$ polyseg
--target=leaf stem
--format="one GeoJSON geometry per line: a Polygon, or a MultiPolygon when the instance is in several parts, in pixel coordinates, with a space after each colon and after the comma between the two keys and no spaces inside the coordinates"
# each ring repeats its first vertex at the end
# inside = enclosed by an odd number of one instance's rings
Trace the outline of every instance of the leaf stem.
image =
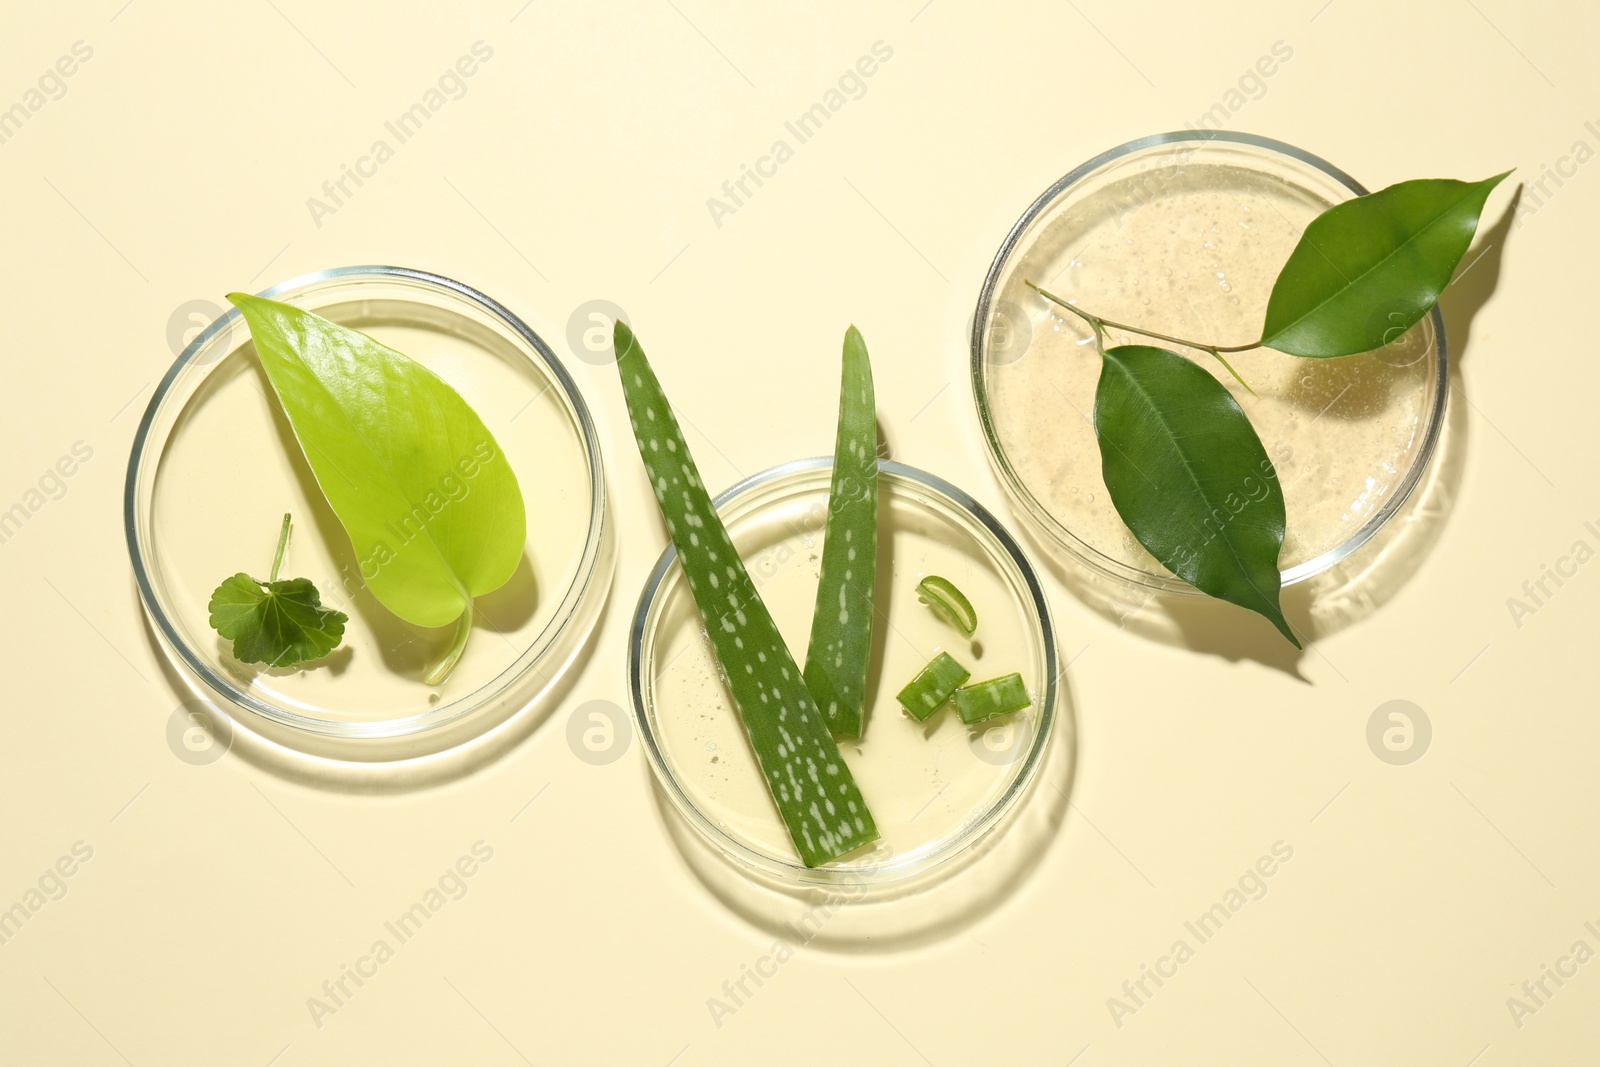
{"type": "Polygon", "coordinates": [[[279,571],[285,552],[290,533],[291,523],[291,514],[286,512],[283,518],[280,534],[269,578],[269,584],[277,581],[279,571]]]}
{"type": "Polygon", "coordinates": [[[1222,352],[1234,353],[1247,351],[1261,347],[1260,341],[1234,346],[1223,346],[1189,340],[1100,317],[1088,312],[1040,287],[1027,278],[1024,283],[1049,301],[1069,310],[1089,324],[1094,329],[1097,347],[1103,350],[1104,332],[1108,327],[1208,352],[1253,396],[1257,395],[1253,389],[1223,357],[1222,352]]]}
{"type": "Polygon", "coordinates": [[[441,684],[453,670],[465,649],[473,623],[473,612],[472,601],[468,599],[457,625],[457,629],[451,644],[440,660],[430,667],[423,677],[423,681],[430,686],[441,684]]]}
{"type": "Polygon", "coordinates": [[[1024,279],[1025,284],[1052,302],[1070,310],[1090,323],[1098,323],[1102,326],[1118,329],[1192,348],[1218,353],[1233,353],[1247,351],[1261,347],[1261,342],[1257,341],[1235,346],[1222,346],[1175,337],[1128,324],[1122,323],[1089,313],[1042,288],[1030,280],[1024,279]]]}

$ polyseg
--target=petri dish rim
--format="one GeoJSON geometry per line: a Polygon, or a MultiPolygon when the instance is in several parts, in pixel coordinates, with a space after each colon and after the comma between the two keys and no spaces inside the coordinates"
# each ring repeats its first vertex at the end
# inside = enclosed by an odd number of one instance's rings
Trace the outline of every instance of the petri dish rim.
{"type": "MultiPolygon", "coordinates": [[[[999,440],[989,402],[985,373],[988,317],[1004,271],[1031,225],[1079,182],[1109,164],[1146,149],[1187,142],[1240,144],[1283,155],[1323,172],[1359,197],[1370,191],[1346,172],[1316,155],[1277,139],[1234,131],[1186,130],[1155,134],[1131,140],[1092,157],[1054,182],[1031,203],[1007,234],[986,273],[972,322],[970,372],[975,404],[990,457],[1008,491],[1025,513],[1052,541],[1100,574],[1164,592],[1198,596],[1204,594],[1173,576],[1151,573],[1110,557],[1074,534],[1035,497],[1012,465],[999,440]]],[[[1396,490],[1368,520],[1337,545],[1282,572],[1284,587],[1303,582],[1341,563],[1365,545],[1402,508],[1426,472],[1443,431],[1448,394],[1449,352],[1443,316],[1436,302],[1428,317],[1435,339],[1433,399],[1414,458],[1396,490]]]]}
{"type": "MultiPolygon", "coordinates": [[[[1014,808],[1037,776],[1055,730],[1061,686],[1057,644],[1047,598],[1037,574],[1016,539],[981,503],[942,478],[894,460],[879,459],[879,474],[943,498],[958,516],[987,535],[998,547],[997,560],[1016,571],[1026,592],[1028,609],[1038,624],[1039,651],[1044,668],[1038,722],[1025,757],[1002,792],[978,815],[937,845],[872,867],[813,868],[757,850],[722,829],[688,794],[673,769],[653,726],[654,699],[647,697],[644,676],[647,637],[652,651],[664,585],[678,557],[670,540],[645,582],[629,630],[627,681],[634,718],[656,782],[681,816],[729,859],[789,884],[830,886],[849,885],[883,885],[923,875],[961,855],[985,837],[1014,808]]],[[[714,497],[713,505],[720,512],[748,495],[785,481],[832,473],[831,455],[791,461],[751,475],[714,497]]]]}
{"type": "Polygon", "coordinates": [[[457,724],[508,695],[529,672],[537,668],[545,653],[560,647],[562,638],[582,613],[580,609],[609,576],[604,570],[611,527],[602,454],[595,424],[573,378],[543,339],[505,306],[466,284],[424,270],[386,265],[355,265],[309,272],[287,279],[256,294],[270,298],[314,292],[320,287],[369,281],[407,285],[443,293],[477,306],[506,327],[536,356],[539,367],[559,388],[580,440],[588,468],[590,512],[574,578],[548,623],[509,666],[476,690],[427,711],[400,717],[356,722],[319,718],[262,700],[212,668],[180,633],[152,579],[151,534],[147,527],[154,503],[141,498],[152,493],[162,451],[150,451],[166,439],[151,439],[156,421],[185,371],[196,365],[215,339],[231,330],[242,315],[232,306],[197,334],[167,370],[146,407],[133,439],[124,490],[124,528],[139,599],[164,644],[207,689],[234,707],[294,733],[337,741],[409,740],[457,724]]]}

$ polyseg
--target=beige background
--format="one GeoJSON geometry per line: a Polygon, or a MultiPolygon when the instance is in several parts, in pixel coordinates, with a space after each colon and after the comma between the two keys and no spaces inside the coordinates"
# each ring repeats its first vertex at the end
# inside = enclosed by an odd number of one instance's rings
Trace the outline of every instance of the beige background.
{"type": "Polygon", "coordinates": [[[1422,548],[1296,616],[1318,639],[1297,660],[1212,611],[1190,620],[1191,649],[1164,637],[1162,604],[1121,623],[1049,577],[1080,746],[1067,808],[1032,870],[993,909],[913,946],[803,951],[720,1028],[706,1005],[772,938],[709,893],[669,836],[638,745],[606,767],[581,763],[564,740],[567,712],[584,699],[623,701],[624,626],[661,540],[610,369],[569,359],[567,319],[599,296],[625,306],[698,436],[690,441],[712,486],[828,446],[838,336],[854,320],[873,344],[882,418],[899,457],[953,479],[1011,519],[983,453],[966,370],[966,327],[984,270],[1010,223],[1051,180],[1105,147],[1199,119],[1280,39],[1294,55],[1227,124],[1304,145],[1374,186],[1426,174],[1477,178],[1515,165],[1526,182],[1600,136],[1592,5],[1474,0],[1187,4],[905,2],[764,10],[693,0],[578,5],[109,1],[9,8],[0,37],[0,108],[17,101],[78,40],[94,53],[0,150],[0,332],[6,375],[0,509],[19,501],[78,440],[94,454],[0,551],[7,708],[0,720],[0,909],[17,902],[80,840],[94,855],[0,952],[0,1061],[7,1064],[798,1063],[810,1049],[855,1064],[1566,1064],[1597,1061],[1600,963],[1590,962],[1518,1021],[1506,1001],[1600,928],[1594,648],[1600,572],[1586,565],[1518,627],[1506,601],[1600,525],[1594,473],[1593,249],[1600,244],[1600,165],[1584,165],[1513,226],[1498,192],[1487,213],[1489,254],[1444,300],[1460,362],[1440,476],[1407,520],[1422,548]],[[498,762],[450,785],[376,798],[311,788],[237,758],[191,767],[169,751],[164,728],[177,703],[141,622],[119,518],[127,452],[181,305],[323,267],[370,261],[418,266],[467,281],[510,305],[567,357],[601,427],[624,538],[594,656],[549,721],[498,762]],[[480,838],[495,850],[469,887],[319,1029],[307,1002],[480,838]],[[879,40],[894,50],[866,88],[720,228],[705,204],[879,40]],[[317,225],[305,203],[480,39],[494,58],[347,203],[317,225]],[[1138,1012],[1115,1021],[1107,1003],[1279,840],[1294,858],[1138,1012]],[[1366,742],[1368,716],[1392,698],[1415,702],[1433,723],[1432,748],[1409,767],[1380,762],[1366,742]]]}

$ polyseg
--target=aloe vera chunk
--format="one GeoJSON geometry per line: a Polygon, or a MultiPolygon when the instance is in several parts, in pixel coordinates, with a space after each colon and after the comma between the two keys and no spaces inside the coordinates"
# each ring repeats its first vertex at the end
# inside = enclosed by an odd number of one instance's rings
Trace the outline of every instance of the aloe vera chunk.
{"type": "Polygon", "coordinates": [[[970,672],[947,652],[941,651],[899,692],[897,699],[909,715],[920,722],[925,721],[945,704],[952,694],[970,678],[970,672]]]}
{"type": "Polygon", "coordinates": [[[1016,672],[957,689],[954,694],[955,707],[962,722],[971,725],[1027,708],[1032,702],[1020,674],[1016,672]]]}

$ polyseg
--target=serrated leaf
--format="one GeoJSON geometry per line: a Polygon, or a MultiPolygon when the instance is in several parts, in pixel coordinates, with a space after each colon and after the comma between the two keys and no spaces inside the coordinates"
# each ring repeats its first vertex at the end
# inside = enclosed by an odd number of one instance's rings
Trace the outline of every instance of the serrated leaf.
{"type": "Polygon", "coordinates": [[[348,617],[342,612],[321,606],[319,591],[309,579],[301,578],[261,582],[242,572],[223,581],[214,592],[209,603],[210,623],[222,636],[231,640],[234,658],[246,663],[263,663],[270,667],[285,667],[322,658],[339,646],[348,617]]]}
{"type": "Polygon", "coordinates": [[[844,339],[840,402],[819,583],[804,670],[805,684],[836,734],[857,738],[862,734],[866,683],[873,625],[877,545],[877,430],[872,372],[864,339],[853,325],[844,339]]]}
{"type": "Polygon", "coordinates": [[[1443,292],[1472,239],[1487,196],[1510,172],[1473,183],[1447,179],[1423,179],[1403,182],[1332,207],[1312,221],[1281,270],[1269,299],[1261,343],[1294,356],[1335,357],[1371,351],[1397,338],[1429,312],[1443,292]]]}
{"type": "Polygon", "coordinates": [[[1289,641],[1301,647],[1281,611],[1278,560],[1285,532],[1285,504],[1274,466],[1237,401],[1211,374],[1173,351],[1131,344],[1106,350],[1095,399],[1094,422],[1100,445],[1104,481],[1119,515],[1141,544],[1172,573],[1207,594],[1255,611],[1269,619],[1289,641]]]}

